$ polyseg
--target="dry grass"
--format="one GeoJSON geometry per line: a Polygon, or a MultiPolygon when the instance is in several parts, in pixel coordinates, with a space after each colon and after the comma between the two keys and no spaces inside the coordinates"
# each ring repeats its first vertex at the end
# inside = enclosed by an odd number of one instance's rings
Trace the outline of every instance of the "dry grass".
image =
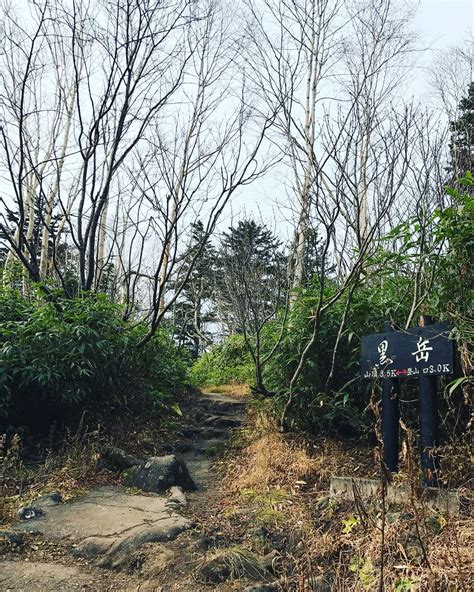
{"type": "Polygon", "coordinates": [[[205,394],[211,394],[215,393],[233,396],[238,398],[241,397],[246,397],[250,395],[250,386],[247,384],[233,383],[229,384],[207,387],[199,389],[205,394]]]}
{"type": "Polygon", "coordinates": [[[373,476],[377,474],[373,452],[369,449],[323,437],[308,439],[300,435],[280,433],[276,420],[264,412],[255,412],[250,414],[249,427],[241,431],[237,443],[239,450],[238,457],[234,456],[235,464],[229,472],[229,488],[233,491],[250,488],[258,491],[277,486],[286,488],[290,491],[316,492],[328,488],[331,476],[339,474],[343,470],[346,476],[373,476]]]}
{"type": "Polygon", "coordinates": [[[248,578],[258,580],[264,580],[272,576],[262,562],[260,557],[248,549],[240,546],[234,546],[224,549],[218,549],[207,554],[199,569],[202,579],[213,582],[212,576],[213,572],[217,577],[214,581],[219,581],[219,574],[225,575],[225,579],[233,579],[248,578]]]}
{"type": "Polygon", "coordinates": [[[305,450],[292,445],[283,438],[281,434],[272,433],[261,437],[245,449],[245,456],[239,472],[232,480],[231,489],[237,491],[244,489],[253,489],[260,492],[270,487],[278,486],[282,487],[294,485],[298,481],[306,479],[313,472],[313,463],[305,450]]]}
{"type": "MultiPolygon", "coordinates": [[[[82,420],[73,433],[63,430],[59,434],[52,429],[50,434],[32,446],[33,438],[25,443],[18,435],[8,438],[0,434],[0,523],[9,523],[14,520],[19,507],[32,502],[41,495],[54,491],[60,492],[65,501],[84,494],[93,486],[115,483],[120,479],[117,474],[105,469],[101,462],[101,451],[104,447],[112,445],[124,449],[127,453],[139,456],[150,456],[160,454],[163,446],[183,424],[183,418],[170,409],[163,409],[159,415],[146,413],[142,416],[117,418],[105,425],[94,425],[93,430],[82,420]]],[[[185,392],[178,401],[185,410],[193,405],[193,396],[185,392]]]]}
{"type": "Polygon", "coordinates": [[[46,456],[43,462],[37,463],[25,463],[22,458],[20,438],[15,435],[9,446],[4,445],[0,452],[0,523],[8,523],[13,520],[19,507],[31,503],[40,496],[49,492],[59,492],[65,501],[86,493],[91,486],[98,484],[108,483],[116,479],[111,472],[101,470],[98,464],[100,457],[100,437],[97,432],[86,434],[79,432],[72,437],[68,438],[59,451],[51,452],[46,456]]]}
{"type": "MultiPolygon", "coordinates": [[[[334,475],[377,477],[377,467],[372,450],[366,446],[323,438],[308,440],[303,437],[279,433],[273,420],[264,413],[252,412],[248,426],[237,437],[225,462],[226,474],[222,505],[216,521],[229,538],[242,541],[252,550],[258,552],[263,542],[249,534],[261,526],[285,541],[279,579],[284,590],[306,592],[319,588],[323,580],[330,580],[332,591],[378,591],[381,571],[382,521],[384,514],[380,499],[363,503],[358,507],[353,503],[331,501],[321,508],[317,502],[327,500],[330,477],[334,475]]],[[[467,516],[453,516],[435,512],[416,499],[402,506],[387,507],[388,517],[385,521],[384,562],[384,589],[397,592],[453,592],[474,590],[471,568],[473,555],[473,520],[467,516]]],[[[463,482],[462,494],[469,497],[472,491],[465,477],[466,462],[469,457],[467,450],[451,450],[451,457],[462,477],[454,480],[463,482]]],[[[404,470],[397,479],[408,483],[410,478],[419,481],[419,473],[404,470]]]]}
{"type": "MultiPolygon", "coordinates": [[[[395,521],[386,524],[384,548],[384,589],[402,592],[472,591],[474,582],[471,575],[472,557],[472,521],[440,515],[436,516],[425,508],[418,508],[417,518],[410,511],[410,507],[398,513],[395,521]]],[[[333,559],[332,566],[337,584],[334,590],[377,590],[380,578],[381,556],[381,512],[378,504],[367,508],[367,514],[363,520],[357,512],[352,513],[348,506],[339,508],[333,517],[333,523],[328,529],[324,540],[315,533],[311,547],[322,551],[312,560],[320,563],[329,558],[324,551],[329,540],[331,546],[337,545],[339,557],[333,559]],[[354,528],[344,530],[348,517],[354,518],[354,528]]]]}

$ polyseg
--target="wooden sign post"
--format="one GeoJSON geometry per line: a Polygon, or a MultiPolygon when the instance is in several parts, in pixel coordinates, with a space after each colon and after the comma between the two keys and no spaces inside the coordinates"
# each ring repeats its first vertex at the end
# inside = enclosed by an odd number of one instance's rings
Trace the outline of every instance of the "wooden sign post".
{"type": "Polygon", "coordinates": [[[382,416],[382,433],[384,448],[384,461],[388,469],[393,472],[398,471],[399,435],[399,382],[401,378],[419,378],[419,405],[421,460],[425,476],[424,483],[429,486],[438,486],[438,463],[432,451],[438,444],[439,421],[437,405],[437,376],[454,373],[454,341],[449,338],[450,326],[446,324],[434,324],[432,317],[420,317],[420,326],[405,330],[399,330],[389,323],[384,325],[385,333],[363,336],[361,347],[361,376],[366,379],[383,378],[382,416]]]}
{"type": "MultiPolygon", "coordinates": [[[[399,427],[400,413],[399,390],[400,384],[398,378],[384,378],[383,383],[382,408],[382,419],[381,423],[382,435],[384,446],[383,452],[385,465],[391,472],[398,472],[399,448],[399,427]]],[[[384,328],[385,332],[390,332],[394,330],[390,322],[384,322],[384,328]]]]}
{"type": "MultiPolygon", "coordinates": [[[[434,454],[434,449],[438,446],[439,430],[439,422],[437,392],[437,380],[436,376],[422,374],[419,378],[419,411],[420,433],[421,460],[425,478],[425,485],[434,487],[438,486],[439,465],[438,460],[434,454]]],[[[420,326],[423,327],[433,325],[433,317],[423,316],[420,319],[420,326]]]]}

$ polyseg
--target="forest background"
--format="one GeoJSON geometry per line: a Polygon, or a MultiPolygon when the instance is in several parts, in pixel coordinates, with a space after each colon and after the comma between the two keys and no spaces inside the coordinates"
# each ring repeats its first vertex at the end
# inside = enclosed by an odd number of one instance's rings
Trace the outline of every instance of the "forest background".
{"type": "MultiPolygon", "coordinates": [[[[459,354],[457,375],[439,384],[444,439],[465,438],[472,357],[472,177],[474,102],[471,39],[437,52],[431,62],[414,26],[416,3],[402,0],[246,0],[235,14],[224,1],[58,2],[30,2],[24,14],[15,3],[3,5],[0,112],[2,214],[0,219],[2,280],[0,316],[0,416],[5,432],[46,433],[52,425],[73,425],[86,415],[90,421],[164,409],[186,385],[214,387],[230,382],[250,384],[257,401],[267,401],[284,430],[333,431],[349,437],[370,433],[369,389],[357,379],[361,335],[378,331],[387,319],[406,329],[423,313],[452,323],[459,354]],[[268,183],[285,188],[270,208],[238,210],[239,198],[268,183]],[[407,90],[421,65],[428,70],[426,91],[411,96],[407,90]]],[[[406,384],[406,417],[415,417],[409,402],[413,385],[406,384]]]]}

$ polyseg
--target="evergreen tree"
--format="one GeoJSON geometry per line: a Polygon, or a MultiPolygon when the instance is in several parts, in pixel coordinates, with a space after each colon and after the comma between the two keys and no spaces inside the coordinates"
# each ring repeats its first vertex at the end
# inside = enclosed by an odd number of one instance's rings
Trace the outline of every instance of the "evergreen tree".
{"type": "Polygon", "coordinates": [[[215,320],[215,316],[212,298],[215,288],[216,261],[217,257],[215,247],[206,240],[204,227],[202,222],[199,220],[192,224],[192,231],[189,243],[184,255],[184,260],[178,277],[175,282],[176,285],[185,282],[184,288],[174,308],[174,326],[175,334],[179,344],[189,349],[194,357],[198,357],[213,339],[206,327],[215,320]],[[185,281],[189,273],[189,278],[185,281]]]}
{"type": "Polygon", "coordinates": [[[324,271],[324,276],[329,276],[335,272],[335,265],[331,264],[324,260],[324,269],[322,269],[323,257],[323,242],[319,237],[317,232],[313,229],[308,229],[305,238],[305,254],[303,260],[303,286],[310,286],[315,276],[320,277],[324,271]]]}
{"type": "Polygon", "coordinates": [[[243,220],[222,235],[219,253],[219,272],[217,277],[218,297],[218,309],[220,318],[229,333],[241,333],[254,364],[255,370],[255,391],[265,395],[270,395],[264,384],[263,370],[271,356],[271,352],[263,353],[263,331],[267,324],[276,318],[279,311],[284,303],[288,288],[287,260],[281,249],[281,243],[268,228],[251,220],[243,220]]]}
{"type": "Polygon", "coordinates": [[[266,310],[274,307],[275,299],[280,298],[277,285],[274,280],[282,276],[282,272],[286,265],[286,261],[281,251],[281,243],[278,239],[269,229],[253,220],[243,220],[235,227],[230,227],[227,232],[222,233],[218,257],[219,272],[216,279],[216,283],[219,292],[218,305],[219,316],[228,333],[242,333],[242,315],[236,308],[235,304],[237,299],[242,305],[249,306],[250,292],[253,298],[259,298],[259,303],[253,303],[254,310],[256,306],[263,316],[266,310]]]}
{"type": "Polygon", "coordinates": [[[464,177],[467,171],[473,172],[474,156],[474,81],[469,85],[467,96],[462,99],[459,105],[459,117],[450,123],[451,139],[450,146],[450,156],[451,160],[449,169],[452,179],[450,184],[455,184],[460,178],[464,177]]]}

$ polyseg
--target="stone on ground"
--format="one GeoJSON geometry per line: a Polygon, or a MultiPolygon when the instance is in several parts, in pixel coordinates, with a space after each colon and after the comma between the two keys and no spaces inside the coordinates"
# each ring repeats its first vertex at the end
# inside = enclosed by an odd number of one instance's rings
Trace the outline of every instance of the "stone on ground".
{"type": "Polygon", "coordinates": [[[213,490],[219,481],[209,454],[228,440],[231,428],[240,425],[244,418],[245,403],[224,395],[202,395],[196,403],[201,410],[200,425],[192,428],[184,441],[170,447],[172,451],[180,449],[185,453],[178,458],[173,456],[153,457],[146,461],[129,456],[119,449],[109,449],[104,454],[104,462],[118,470],[126,470],[126,485],[154,493],[132,494],[121,486],[99,487],[73,502],[63,503],[59,495],[53,494],[34,501],[33,505],[44,512],[25,512],[25,519],[0,535],[0,545],[6,553],[28,550],[31,539],[26,533],[36,534],[48,542],[57,543],[62,553],[69,548],[72,552],[61,556],[63,563],[51,562],[54,558],[38,553],[38,558],[31,556],[13,561],[0,561],[0,590],[66,592],[77,590],[84,592],[136,592],[207,591],[212,589],[235,590],[239,583],[224,580],[243,577],[262,581],[261,592],[271,590],[262,583],[274,578],[270,572],[274,557],[247,557],[229,550],[211,551],[210,555],[224,552],[230,560],[230,571],[226,568],[227,560],[213,565],[217,573],[210,575],[211,585],[196,582],[196,557],[209,549],[224,546],[226,541],[213,537],[197,547],[191,532],[175,541],[179,533],[192,527],[194,523],[178,514],[188,502],[191,513],[194,507],[209,504],[209,489],[213,490]],[[121,568],[120,574],[108,571],[99,567],[121,568]],[[182,490],[195,490],[195,483],[199,488],[187,497],[182,490]],[[213,578],[225,583],[215,585],[213,578]],[[155,494],[166,492],[163,498],[155,494]]]}
{"type": "Polygon", "coordinates": [[[147,492],[154,492],[158,493],[163,492],[173,486],[179,486],[186,490],[195,490],[195,485],[184,462],[172,455],[148,458],[144,463],[132,467],[126,471],[124,481],[126,485],[138,488],[147,492]]]}
{"type": "Polygon", "coordinates": [[[89,592],[136,592],[141,584],[134,577],[111,574],[104,571],[55,563],[36,561],[23,562],[17,561],[0,561],[0,591],[5,592],[70,592],[74,591],[89,592]]]}
{"type": "Polygon", "coordinates": [[[1,570],[0,573],[0,588],[3,590],[11,590],[16,592],[22,590],[42,590],[46,591],[66,589],[69,582],[74,581],[77,585],[77,589],[81,589],[85,585],[92,583],[90,576],[81,573],[77,567],[58,564],[53,564],[37,562],[21,563],[14,561],[4,561],[0,563],[1,570]],[[19,574],[19,566],[21,566],[21,570],[19,574]]]}
{"type": "Polygon", "coordinates": [[[119,448],[110,446],[105,448],[102,453],[102,457],[105,461],[108,466],[114,470],[123,471],[143,462],[136,457],[129,455],[119,448]]]}

